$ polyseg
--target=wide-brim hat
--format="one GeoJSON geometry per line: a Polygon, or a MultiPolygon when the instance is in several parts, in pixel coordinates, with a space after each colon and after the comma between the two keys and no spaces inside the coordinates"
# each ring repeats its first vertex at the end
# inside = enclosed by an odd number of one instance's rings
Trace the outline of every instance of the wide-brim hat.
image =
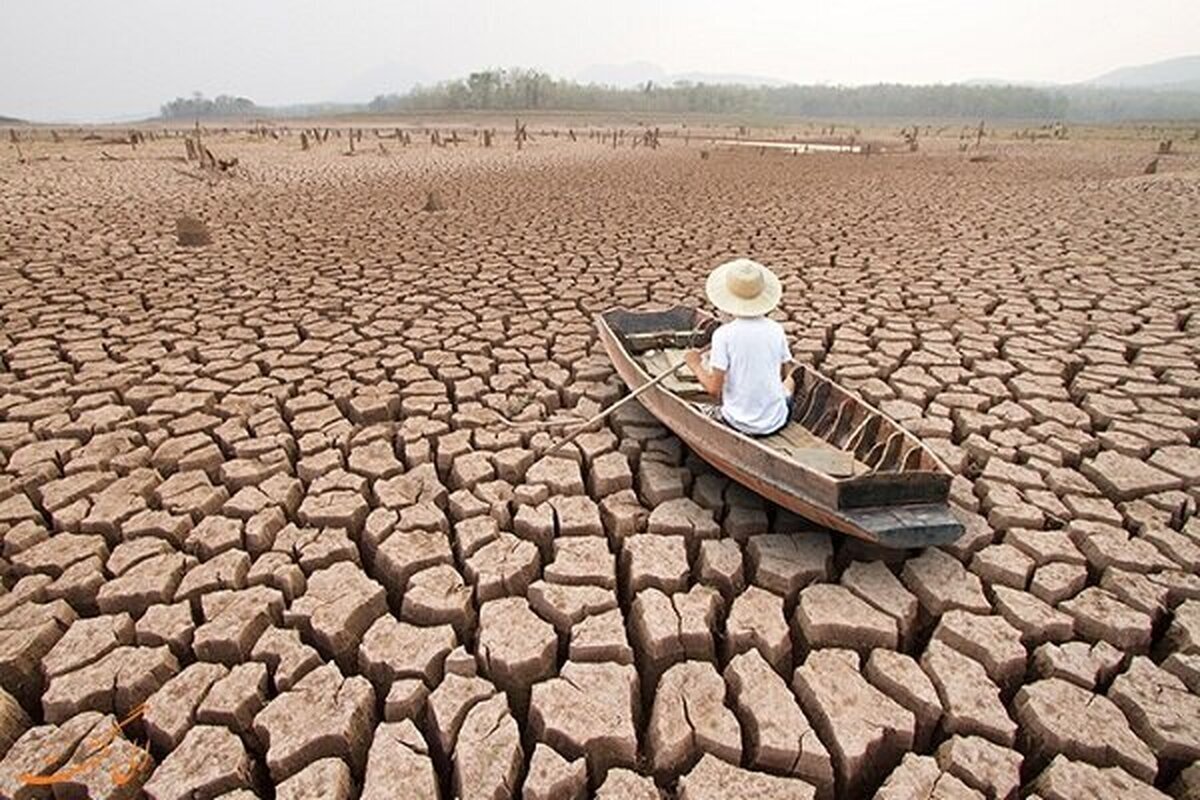
{"type": "Polygon", "coordinates": [[[749,317],[766,315],[777,306],[781,298],[782,290],[781,281],[770,269],[750,259],[738,258],[720,265],[711,272],[706,283],[706,294],[712,304],[722,311],[737,317],[749,317]]]}

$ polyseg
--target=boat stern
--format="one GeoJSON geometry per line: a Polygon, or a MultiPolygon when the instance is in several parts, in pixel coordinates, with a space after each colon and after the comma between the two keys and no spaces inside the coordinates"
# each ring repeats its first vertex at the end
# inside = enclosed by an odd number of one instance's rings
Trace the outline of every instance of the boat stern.
{"type": "Polygon", "coordinates": [[[931,503],[850,509],[842,512],[847,519],[871,540],[886,548],[901,549],[947,544],[957,539],[964,531],[963,523],[956,517],[946,503],[931,503]]]}

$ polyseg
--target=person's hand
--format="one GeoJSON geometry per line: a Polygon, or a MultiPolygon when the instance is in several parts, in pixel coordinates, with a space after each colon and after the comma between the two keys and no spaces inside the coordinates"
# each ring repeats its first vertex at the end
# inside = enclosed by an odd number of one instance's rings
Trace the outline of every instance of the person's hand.
{"type": "Polygon", "coordinates": [[[697,372],[702,364],[702,355],[700,351],[695,349],[685,351],[684,356],[684,361],[693,372],[697,372]]]}

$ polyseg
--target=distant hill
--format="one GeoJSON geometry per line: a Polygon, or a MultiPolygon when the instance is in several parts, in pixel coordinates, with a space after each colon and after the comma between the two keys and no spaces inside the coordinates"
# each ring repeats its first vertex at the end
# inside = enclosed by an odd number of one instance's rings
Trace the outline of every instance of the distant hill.
{"type": "Polygon", "coordinates": [[[794,82],[776,78],[764,76],[730,73],[686,72],[688,73],[674,73],[668,76],[670,82],[685,81],[692,83],[718,84],[725,85],[767,86],[774,87],[793,85],[794,82]]]}
{"type": "Polygon", "coordinates": [[[1165,60],[1149,64],[1124,67],[1109,72],[1085,82],[1089,86],[1108,88],[1134,88],[1153,89],[1200,90],[1200,55],[1193,55],[1165,60]]]}
{"type": "Polygon", "coordinates": [[[579,83],[630,88],[636,87],[650,81],[660,86],[669,86],[678,81],[707,84],[761,86],[771,86],[775,87],[789,85],[794,82],[772,77],[744,74],[698,72],[668,73],[659,65],[646,61],[637,61],[624,64],[603,64],[593,65],[577,73],[575,78],[579,83]]]}
{"type": "Polygon", "coordinates": [[[592,65],[578,72],[574,79],[581,83],[630,88],[650,80],[661,84],[667,82],[667,73],[659,66],[649,61],[638,61],[622,64],[600,64],[592,65]]]}
{"type": "Polygon", "coordinates": [[[25,121],[20,119],[0,115],[0,124],[24,124],[25,121]]]}
{"type": "Polygon", "coordinates": [[[1054,88],[1056,84],[1044,81],[1020,80],[1014,80],[999,78],[974,78],[961,82],[967,86],[998,87],[1009,86],[1013,86],[1033,88],[1054,88]]]}

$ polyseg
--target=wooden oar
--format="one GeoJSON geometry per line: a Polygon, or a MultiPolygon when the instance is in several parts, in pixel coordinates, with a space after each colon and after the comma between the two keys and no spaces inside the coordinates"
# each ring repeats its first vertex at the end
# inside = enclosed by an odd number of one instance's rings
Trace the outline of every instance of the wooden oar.
{"type": "Polygon", "coordinates": [[[634,400],[653,387],[658,385],[677,372],[688,362],[682,360],[676,365],[624,397],[616,401],[602,411],[591,418],[578,424],[578,429],[555,444],[542,454],[549,455],[557,451],[572,441],[592,426],[608,417],[619,408],[634,400]]]}
{"type": "Polygon", "coordinates": [[[522,429],[527,430],[535,428],[551,428],[557,426],[569,427],[574,424],[577,424],[576,418],[556,418],[521,421],[516,421],[497,415],[496,421],[505,426],[512,429],[522,429]]]}

